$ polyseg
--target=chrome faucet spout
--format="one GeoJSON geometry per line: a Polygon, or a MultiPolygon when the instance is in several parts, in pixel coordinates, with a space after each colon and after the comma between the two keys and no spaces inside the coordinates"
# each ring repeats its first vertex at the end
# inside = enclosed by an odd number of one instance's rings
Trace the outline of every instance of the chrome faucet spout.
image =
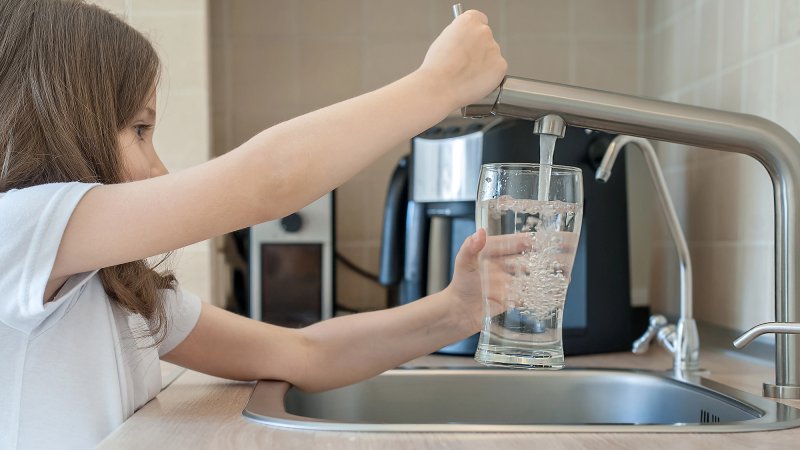
{"type": "MultiPolygon", "coordinates": [[[[534,121],[546,115],[556,114],[569,125],[652,139],[749,155],[759,161],[769,173],[773,183],[775,218],[775,322],[800,322],[800,193],[800,143],[787,131],[771,121],[755,116],[565,85],[507,76],[499,88],[477,103],[464,107],[462,111],[468,117],[495,115],[521,118],[534,121]]],[[[765,395],[800,396],[800,336],[791,334],[777,334],[776,339],[775,386],[798,387],[793,389],[764,390],[765,395]]]]}
{"type": "Polygon", "coordinates": [[[566,124],[562,118],[557,115],[550,114],[542,117],[534,121],[534,125],[533,134],[540,134],[553,135],[563,139],[566,131],[566,124]]]}
{"type": "Polygon", "coordinates": [[[682,229],[654,148],[647,139],[623,135],[618,135],[610,143],[596,171],[596,179],[604,182],[609,179],[613,165],[620,150],[630,144],[641,150],[647,165],[672,238],[675,244],[680,263],[680,316],[675,332],[668,334],[661,341],[674,357],[673,371],[678,372],[695,372],[699,370],[699,337],[696,324],[693,318],[692,285],[692,265],[688,245],[682,229]]]}

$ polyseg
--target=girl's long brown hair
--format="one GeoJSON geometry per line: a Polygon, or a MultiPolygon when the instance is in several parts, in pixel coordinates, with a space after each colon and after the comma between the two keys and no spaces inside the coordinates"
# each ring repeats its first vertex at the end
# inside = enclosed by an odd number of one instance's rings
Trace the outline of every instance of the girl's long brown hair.
{"type": "MultiPolygon", "coordinates": [[[[158,57],[150,43],[138,32],[113,15],[98,7],[73,0],[1,0],[0,5],[0,192],[54,182],[120,183],[125,181],[117,134],[130,124],[136,113],[144,107],[154,88],[160,69],[158,57]]],[[[157,343],[162,341],[166,332],[166,315],[159,290],[175,287],[175,277],[170,273],[158,274],[143,260],[100,269],[100,275],[106,294],[128,311],[141,314],[150,324],[150,333],[157,343]]]]}

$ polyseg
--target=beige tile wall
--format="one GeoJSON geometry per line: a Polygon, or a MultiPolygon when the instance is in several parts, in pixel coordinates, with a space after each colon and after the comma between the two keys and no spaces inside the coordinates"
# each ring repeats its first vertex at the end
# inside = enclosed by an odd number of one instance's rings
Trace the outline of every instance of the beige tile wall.
{"type": "MultiPolygon", "coordinates": [[[[264,128],[313,109],[369,91],[405,75],[420,65],[428,45],[451,19],[451,0],[233,0],[211,4],[212,86],[215,153],[224,153],[264,128]]],[[[463,2],[464,7],[484,10],[509,62],[509,74],[633,93],[637,93],[638,0],[470,0],[463,2]]],[[[411,150],[407,144],[393,150],[337,190],[337,249],[365,269],[377,272],[384,199],[389,177],[398,159],[411,150]]],[[[363,280],[340,265],[337,269],[339,302],[357,308],[383,307],[385,296],[383,289],[363,280]]]]}
{"type": "MultiPolygon", "coordinates": [[[[162,64],[162,76],[158,91],[157,120],[155,136],[155,146],[166,166],[173,172],[207,161],[210,156],[210,127],[208,24],[208,6],[204,0],[95,0],[93,2],[117,14],[148,37],[158,51],[162,64]]],[[[218,303],[222,303],[212,290],[212,241],[207,241],[190,246],[175,253],[170,261],[183,288],[198,294],[203,300],[218,303]]]]}
{"type": "MultiPolygon", "coordinates": [[[[678,2],[642,0],[644,66],[640,74],[645,93],[660,98],[758,115],[775,121],[800,139],[800,87],[796,81],[800,67],[800,0],[689,0],[678,2]]],[[[774,273],[772,188],[767,172],[756,162],[745,156],[709,150],[698,150],[662,145],[660,150],[671,189],[676,198],[694,261],[695,311],[699,319],[742,331],[759,322],[773,320],[774,273]]],[[[672,314],[677,312],[677,266],[671,241],[661,238],[655,242],[652,284],[653,306],[672,314]]]]}
{"type": "MultiPolygon", "coordinates": [[[[101,4],[122,15],[152,38],[164,60],[165,74],[160,93],[158,145],[166,163],[175,171],[208,158],[210,114],[213,125],[213,154],[222,154],[262,129],[312,109],[374,89],[417,67],[429,43],[449,19],[449,1],[405,1],[402,8],[387,0],[277,0],[183,1],[97,0],[101,4]],[[207,45],[211,45],[212,109],[208,109],[207,45]]],[[[800,138],[800,84],[795,82],[800,63],[800,0],[483,0],[463,3],[486,11],[509,64],[511,74],[656,97],[760,115],[774,120],[800,138]]],[[[759,165],[743,156],[663,145],[659,152],[694,256],[696,309],[698,318],[740,330],[772,318],[773,274],[771,187],[767,175],[759,165]]],[[[652,191],[641,173],[637,155],[630,152],[633,211],[631,222],[634,302],[650,301],[655,308],[674,315],[677,309],[677,265],[672,244],[666,237],[659,213],[652,210],[652,191]],[[649,247],[650,229],[655,227],[653,245],[649,247]]],[[[338,190],[337,238],[340,251],[367,269],[376,271],[383,200],[387,179],[397,159],[410,150],[406,144],[394,150],[338,190]]],[[[211,244],[202,243],[183,251],[176,268],[183,283],[206,298],[223,298],[211,290],[211,244]]],[[[355,307],[381,307],[384,292],[339,266],[338,293],[343,303],[355,307]]]]}

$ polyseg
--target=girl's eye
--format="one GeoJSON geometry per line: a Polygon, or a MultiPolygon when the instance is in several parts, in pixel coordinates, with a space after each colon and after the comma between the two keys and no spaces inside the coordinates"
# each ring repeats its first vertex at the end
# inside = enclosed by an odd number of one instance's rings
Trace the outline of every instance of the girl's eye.
{"type": "Polygon", "coordinates": [[[152,125],[140,124],[138,125],[134,125],[133,127],[136,134],[138,138],[143,140],[145,134],[148,130],[152,128],[152,125]]]}

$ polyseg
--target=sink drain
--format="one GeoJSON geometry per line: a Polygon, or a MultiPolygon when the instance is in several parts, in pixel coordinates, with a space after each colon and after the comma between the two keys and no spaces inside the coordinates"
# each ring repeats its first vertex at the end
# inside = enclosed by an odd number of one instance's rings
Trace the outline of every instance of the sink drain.
{"type": "Polygon", "coordinates": [[[716,423],[720,422],[720,420],[718,416],[711,413],[705,410],[700,409],[700,423],[716,423]]]}

